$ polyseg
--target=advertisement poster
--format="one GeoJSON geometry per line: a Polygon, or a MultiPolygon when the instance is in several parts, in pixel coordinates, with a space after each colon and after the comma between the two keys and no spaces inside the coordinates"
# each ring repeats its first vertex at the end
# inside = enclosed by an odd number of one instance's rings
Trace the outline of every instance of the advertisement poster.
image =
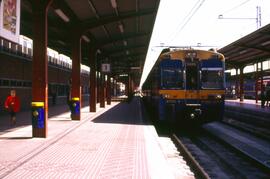
{"type": "Polygon", "coordinates": [[[0,16],[0,35],[5,38],[12,41],[17,43],[19,42],[20,28],[20,0],[3,0],[1,1],[0,16]]]}
{"type": "Polygon", "coordinates": [[[14,34],[16,34],[16,21],[17,17],[16,12],[16,8],[17,0],[6,0],[4,1],[3,2],[3,28],[9,31],[14,34]]]}

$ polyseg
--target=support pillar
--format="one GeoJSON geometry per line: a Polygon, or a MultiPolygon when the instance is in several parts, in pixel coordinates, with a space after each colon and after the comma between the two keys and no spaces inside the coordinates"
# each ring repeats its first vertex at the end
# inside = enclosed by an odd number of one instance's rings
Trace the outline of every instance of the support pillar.
{"type": "Polygon", "coordinates": [[[47,15],[48,9],[53,0],[32,0],[33,20],[33,51],[32,74],[32,136],[37,137],[46,138],[48,133],[47,129],[48,123],[47,125],[48,113],[48,78],[47,73],[48,75],[47,54],[47,15]]]}
{"type": "Polygon", "coordinates": [[[107,77],[106,93],[107,101],[107,105],[111,105],[111,78],[109,74],[107,77]]]}
{"type": "Polygon", "coordinates": [[[97,72],[97,103],[100,103],[100,72],[97,72]]]}
{"type": "Polygon", "coordinates": [[[81,40],[80,35],[81,37],[81,33],[79,30],[75,29],[74,31],[73,29],[73,35],[71,45],[72,43],[72,79],[71,92],[71,96],[72,104],[75,109],[75,112],[72,112],[71,116],[72,120],[80,120],[81,118],[81,81],[80,76],[81,70],[80,66],[81,60],[81,40]]]}
{"type": "Polygon", "coordinates": [[[258,69],[258,63],[256,63],[256,67],[255,80],[256,80],[255,83],[255,98],[257,104],[258,102],[258,82],[259,78],[258,69]]]}
{"type": "Polygon", "coordinates": [[[96,73],[96,59],[95,55],[96,51],[94,48],[90,48],[89,58],[90,62],[90,93],[90,112],[96,112],[97,95],[97,89],[96,76],[97,78],[96,73]]]}
{"type": "Polygon", "coordinates": [[[239,80],[240,82],[239,77],[238,68],[236,68],[236,72],[235,81],[236,85],[235,83],[236,89],[236,94],[237,98],[240,97],[240,93],[239,86],[240,83],[239,80]]]}
{"type": "Polygon", "coordinates": [[[244,101],[244,86],[243,88],[244,83],[243,68],[244,67],[240,67],[240,100],[241,102],[244,101]]]}
{"type": "Polygon", "coordinates": [[[105,107],[105,83],[104,74],[101,73],[100,80],[100,107],[103,108],[105,107]]]}
{"type": "Polygon", "coordinates": [[[263,64],[261,61],[260,66],[261,66],[260,71],[260,82],[261,96],[261,101],[262,99],[262,94],[264,94],[264,90],[263,77],[263,64]]]}

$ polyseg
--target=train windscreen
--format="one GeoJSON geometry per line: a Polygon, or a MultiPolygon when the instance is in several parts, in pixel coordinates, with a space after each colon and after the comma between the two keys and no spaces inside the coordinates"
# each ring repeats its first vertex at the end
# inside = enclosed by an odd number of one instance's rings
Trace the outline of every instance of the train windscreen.
{"type": "Polygon", "coordinates": [[[161,69],[162,78],[161,79],[161,85],[163,89],[182,89],[183,87],[183,73],[181,69],[175,68],[165,67],[161,69]]]}
{"type": "Polygon", "coordinates": [[[201,75],[201,87],[204,89],[223,89],[224,87],[224,82],[223,71],[221,70],[202,70],[201,75]]]}

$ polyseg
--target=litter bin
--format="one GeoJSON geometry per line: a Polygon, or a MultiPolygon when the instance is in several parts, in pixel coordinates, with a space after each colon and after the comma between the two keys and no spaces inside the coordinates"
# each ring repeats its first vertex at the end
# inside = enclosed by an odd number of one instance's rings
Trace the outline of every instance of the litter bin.
{"type": "Polygon", "coordinates": [[[32,124],[33,128],[44,128],[45,126],[45,121],[44,106],[44,102],[32,102],[31,106],[32,106],[31,112],[32,118],[32,124]]]}
{"type": "Polygon", "coordinates": [[[77,97],[75,97],[71,99],[71,118],[74,120],[79,120],[80,116],[79,118],[80,114],[80,99],[77,97]]]}

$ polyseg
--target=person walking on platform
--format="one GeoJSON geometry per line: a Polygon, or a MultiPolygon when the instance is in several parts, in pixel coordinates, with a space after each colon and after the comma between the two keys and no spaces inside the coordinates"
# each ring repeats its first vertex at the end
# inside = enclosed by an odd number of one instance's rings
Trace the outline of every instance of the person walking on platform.
{"type": "Polygon", "coordinates": [[[10,94],[6,99],[5,104],[5,108],[9,111],[10,115],[10,119],[11,125],[15,125],[16,123],[16,113],[19,112],[20,108],[20,101],[19,97],[16,96],[16,91],[11,89],[10,94]]]}
{"type": "Polygon", "coordinates": [[[261,91],[261,107],[264,108],[265,106],[266,95],[265,94],[265,86],[263,83],[261,91]]]}

